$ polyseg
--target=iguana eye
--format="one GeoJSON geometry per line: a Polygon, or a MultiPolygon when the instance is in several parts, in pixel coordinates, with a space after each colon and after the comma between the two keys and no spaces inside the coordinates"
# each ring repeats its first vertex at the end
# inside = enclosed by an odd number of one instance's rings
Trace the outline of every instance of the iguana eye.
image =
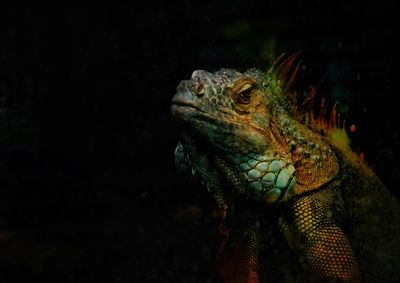
{"type": "Polygon", "coordinates": [[[236,102],[242,104],[247,104],[251,103],[252,99],[252,93],[254,86],[253,84],[247,83],[243,85],[237,93],[236,102]]]}

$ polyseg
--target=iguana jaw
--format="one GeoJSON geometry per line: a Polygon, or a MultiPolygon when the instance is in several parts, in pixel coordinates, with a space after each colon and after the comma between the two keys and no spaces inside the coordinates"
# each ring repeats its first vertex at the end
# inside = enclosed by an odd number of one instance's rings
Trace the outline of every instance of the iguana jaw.
{"type": "Polygon", "coordinates": [[[267,130],[254,123],[247,121],[239,119],[232,114],[232,112],[228,112],[220,111],[220,115],[218,117],[208,113],[204,111],[194,104],[194,103],[182,101],[174,101],[173,99],[171,107],[171,112],[174,117],[183,122],[188,122],[192,123],[195,119],[208,122],[212,119],[215,124],[224,124],[227,126],[230,124],[239,127],[247,127],[251,128],[255,131],[259,132],[265,135],[267,135],[266,131],[267,130]]]}
{"type": "MultiPolygon", "coordinates": [[[[296,183],[295,168],[291,165],[289,156],[284,157],[285,153],[281,152],[277,156],[272,148],[277,148],[269,143],[269,150],[264,143],[262,148],[251,148],[250,138],[248,135],[251,131],[256,138],[258,134],[263,141],[267,141],[266,132],[267,131],[249,123],[241,122],[236,120],[234,113],[223,113],[220,111],[218,116],[216,116],[206,113],[190,103],[174,100],[172,109],[180,120],[185,119],[189,119],[184,124],[184,128],[189,126],[186,134],[184,130],[184,145],[190,144],[189,148],[194,148],[193,140],[197,140],[196,149],[197,153],[193,156],[193,149],[189,151],[188,159],[192,160],[192,164],[188,171],[199,172],[201,167],[197,163],[198,155],[200,152],[205,153],[212,149],[214,158],[216,158],[216,165],[227,184],[231,184],[236,192],[261,201],[270,204],[282,201],[286,201],[292,197],[294,187],[296,183]],[[242,142],[242,146],[227,146],[231,137],[235,143],[242,142]],[[225,131],[231,131],[231,135],[222,134],[222,139],[220,140],[216,133],[221,133],[225,131]],[[242,130],[237,131],[234,137],[235,126],[242,130]],[[247,127],[246,133],[243,137],[243,127],[247,127]],[[197,138],[192,139],[191,135],[197,135],[197,138]],[[204,146],[210,142],[213,146],[204,146]],[[220,155],[224,150],[225,154],[220,155]],[[216,149],[220,149],[217,154],[216,149]],[[222,114],[227,117],[221,117],[222,114]]],[[[203,172],[202,178],[208,184],[210,183],[203,172]]],[[[274,139],[274,143],[278,142],[274,139]]],[[[179,155],[178,158],[183,159],[179,155]]]]}
{"type": "Polygon", "coordinates": [[[203,142],[211,145],[211,148],[227,153],[238,153],[245,149],[256,151],[264,150],[268,145],[265,136],[265,130],[259,126],[231,111],[224,111],[225,108],[212,105],[212,109],[208,104],[201,101],[188,91],[180,91],[172,98],[171,113],[184,130],[200,138],[203,142]]]}

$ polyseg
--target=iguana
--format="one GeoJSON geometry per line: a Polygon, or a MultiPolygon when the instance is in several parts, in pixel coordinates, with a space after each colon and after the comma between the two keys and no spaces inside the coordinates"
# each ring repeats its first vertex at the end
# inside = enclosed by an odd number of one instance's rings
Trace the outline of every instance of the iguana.
{"type": "Polygon", "coordinates": [[[220,227],[223,237],[217,260],[222,281],[227,283],[290,282],[394,282],[400,279],[400,209],[398,203],[368,166],[351,150],[344,130],[338,124],[335,108],[331,111],[331,119],[325,119],[327,111],[323,104],[317,119],[312,106],[315,89],[302,101],[297,101],[292,85],[300,66],[294,64],[297,54],[285,58],[279,57],[266,73],[253,68],[243,73],[230,69],[222,69],[214,73],[201,70],[194,71],[190,79],[181,81],[172,100],[171,111],[181,128],[182,138],[175,151],[175,160],[178,170],[187,174],[199,174],[210,193],[225,213],[220,227]]]}

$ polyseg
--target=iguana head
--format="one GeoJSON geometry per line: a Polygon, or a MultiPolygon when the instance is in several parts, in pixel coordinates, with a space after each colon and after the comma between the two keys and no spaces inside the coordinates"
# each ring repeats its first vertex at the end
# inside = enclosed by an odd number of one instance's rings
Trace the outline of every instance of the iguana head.
{"type": "Polygon", "coordinates": [[[265,83],[262,79],[262,74],[255,71],[243,74],[231,69],[223,69],[215,73],[210,73],[200,70],[193,72],[191,79],[182,81],[177,88],[177,92],[172,101],[172,113],[182,125],[184,129],[214,150],[221,151],[227,154],[233,154],[265,151],[269,146],[265,136],[269,126],[271,115],[270,106],[267,102],[265,83]]]}
{"type": "Polygon", "coordinates": [[[172,100],[171,112],[181,125],[184,136],[183,145],[179,145],[176,152],[176,158],[178,165],[186,162],[185,166],[191,167],[192,171],[198,171],[208,183],[213,182],[205,171],[210,170],[219,170],[223,177],[241,192],[249,196],[271,203],[287,198],[296,183],[295,169],[291,162],[289,149],[282,144],[282,138],[277,128],[275,117],[285,103],[280,96],[272,91],[268,76],[258,70],[252,70],[242,73],[229,69],[223,69],[217,72],[211,73],[200,70],[193,72],[191,79],[182,81],[177,88],[177,92],[172,100]],[[207,160],[207,167],[212,167],[214,163],[216,168],[206,168],[198,162],[200,152],[207,160]]]}

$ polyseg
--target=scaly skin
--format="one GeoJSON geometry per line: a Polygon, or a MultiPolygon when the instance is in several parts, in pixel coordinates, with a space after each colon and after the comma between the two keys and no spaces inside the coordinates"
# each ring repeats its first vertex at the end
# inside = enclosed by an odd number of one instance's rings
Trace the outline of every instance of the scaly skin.
{"type": "Polygon", "coordinates": [[[356,157],[345,144],[335,141],[335,130],[323,133],[311,124],[307,125],[299,121],[297,110],[286,91],[281,86],[276,74],[272,72],[265,74],[256,70],[240,73],[234,70],[223,69],[215,73],[195,70],[190,80],[180,82],[172,102],[171,112],[181,126],[183,139],[175,153],[178,171],[200,175],[207,188],[226,215],[221,225],[223,240],[218,255],[218,269],[225,283],[288,282],[370,282],[390,282],[400,278],[399,244],[397,240],[400,230],[400,211],[399,206],[371,170],[356,157]]]}

